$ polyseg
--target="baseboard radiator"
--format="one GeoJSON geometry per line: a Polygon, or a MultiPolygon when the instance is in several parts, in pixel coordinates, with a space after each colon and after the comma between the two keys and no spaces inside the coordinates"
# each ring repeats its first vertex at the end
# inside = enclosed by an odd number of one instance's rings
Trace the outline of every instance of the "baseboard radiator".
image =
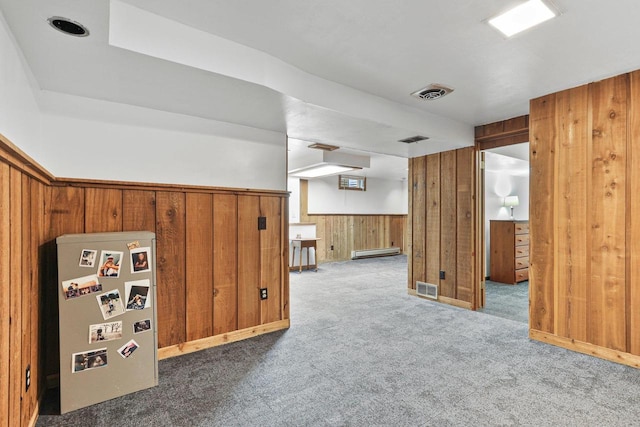
{"type": "Polygon", "coordinates": [[[387,256],[394,255],[398,255],[401,253],[400,248],[396,247],[389,248],[383,248],[373,249],[357,250],[351,251],[351,259],[357,259],[375,257],[387,256]]]}

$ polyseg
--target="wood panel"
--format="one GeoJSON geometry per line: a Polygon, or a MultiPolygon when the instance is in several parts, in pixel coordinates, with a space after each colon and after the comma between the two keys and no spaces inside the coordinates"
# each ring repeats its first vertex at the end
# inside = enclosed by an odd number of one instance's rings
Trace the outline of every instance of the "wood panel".
{"type": "Polygon", "coordinates": [[[20,294],[21,306],[20,310],[21,324],[21,345],[20,354],[21,356],[20,367],[21,420],[20,425],[27,426],[32,415],[30,405],[30,395],[32,390],[26,391],[26,379],[24,374],[26,367],[30,365],[32,352],[31,343],[31,332],[33,328],[31,323],[32,301],[31,297],[32,291],[32,275],[31,266],[37,258],[32,257],[33,253],[31,249],[31,193],[30,178],[26,175],[19,172],[16,174],[21,181],[21,205],[20,203],[21,216],[20,221],[22,230],[21,239],[20,264],[21,262],[20,294]]]}
{"type": "Polygon", "coordinates": [[[529,269],[530,281],[530,327],[540,331],[554,333],[554,301],[555,295],[554,286],[556,280],[554,263],[549,261],[554,259],[555,253],[555,214],[550,207],[555,206],[556,152],[557,137],[555,129],[556,105],[556,96],[552,94],[531,101],[530,106],[530,214],[530,234],[535,237],[530,244],[530,265],[529,269]]]}
{"type": "Polygon", "coordinates": [[[10,286],[8,294],[2,295],[9,298],[10,302],[9,313],[9,348],[11,349],[9,361],[9,425],[14,426],[21,424],[22,368],[22,298],[23,287],[22,278],[22,214],[22,183],[20,171],[11,167],[9,176],[10,198],[11,202],[9,208],[11,225],[10,238],[10,286]]]}
{"type": "MultiPolygon", "coordinates": [[[[57,270],[57,255],[55,239],[64,234],[84,233],[85,193],[83,188],[67,186],[63,187],[54,186],[47,189],[45,193],[45,208],[44,212],[45,230],[45,237],[42,248],[41,266],[44,279],[43,284],[50,283],[58,283],[57,270]]],[[[42,313],[43,319],[43,348],[47,356],[44,361],[43,368],[43,376],[52,375],[58,373],[60,364],[59,357],[59,335],[58,312],[58,286],[42,286],[41,293],[42,301],[55,301],[43,305],[42,313]]]]}
{"type": "Polygon", "coordinates": [[[68,186],[70,187],[52,187],[47,193],[47,198],[45,210],[45,219],[48,231],[48,239],[54,239],[64,234],[72,234],[85,232],[84,226],[85,222],[84,215],[85,217],[85,190],[81,188],[68,186]]]}
{"type": "Polygon", "coordinates": [[[116,189],[88,188],[85,191],[85,233],[111,232],[117,232],[122,231],[122,190],[116,189]]]}
{"type": "Polygon", "coordinates": [[[427,255],[426,260],[425,277],[427,283],[436,284],[440,282],[439,276],[440,266],[441,242],[440,236],[441,220],[441,169],[440,154],[426,156],[426,206],[424,212],[426,224],[425,233],[425,251],[427,255]]]}
{"type": "Polygon", "coordinates": [[[185,295],[186,291],[185,282],[185,194],[178,192],[157,192],[156,196],[157,240],[157,283],[157,300],[158,346],[163,347],[185,342],[186,338],[185,295]]]}
{"type": "Polygon", "coordinates": [[[4,319],[0,323],[0,377],[0,426],[8,426],[10,410],[9,402],[10,386],[10,358],[11,352],[10,341],[10,322],[5,320],[10,318],[11,312],[10,290],[11,286],[11,265],[10,252],[11,244],[10,183],[10,168],[8,164],[0,161],[0,292],[4,297],[0,298],[0,319],[4,319]]]}
{"type": "Polygon", "coordinates": [[[588,237],[591,231],[587,219],[588,211],[587,179],[589,174],[587,157],[590,150],[585,142],[588,138],[588,121],[587,112],[589,93],[588,86],[584,86],[558,94],[556,98],[558,127],[566,131],[558,133],[558,164],[557,168],[559,188],[558,209],[558,249],[556,258],[558,266],[558,279],[556,331],[559,335],[583,341],[587,341],[587,302],[584,278],[589,276],[589,267],[587,249],[588,237]]]}
{"type": "Polygon", "coordinates": [[[260,324],[260,302],[259,298],[260,278],[260,236],[257,226],[260,209],[259,198],[252,196],[238,196],[238,297],[238,328],[242,329],[252,327],[260,324]]]}
{"type": "Polygon", "coordinates": [[[625,251],[626,158],[627,115],[627,75],[617,77],[592,84],[592,165],[590,218],[592,229],[590,246],[591,250],[591,266],[589,286],[588,339],[591,343],[616,350],[626,351],[625,251]]]}
{"type": "Polygon", "coordinates": [[[409,169],[408,174],[408,214],[406,220],[406,245],[405,249],[407,254],[408,263],[408,280],[407,285],[409,292],[413,289],[415,281],[413,279],[413,257],[414,259],[413,250],[413,198],[414,194],[413,187],[413,172],[414,166],[413,159],[408,159],[408,165],[409,169]]]}
{"type": "Polygon", "coordinates": [[[628,154],[627,159],[628,178],[627,193],[628,197],[627,260],[627,270],[628,274],[627,289],[627,312],[629,316],[628,338],[629,346],[629,352],[636,355],[640,355],[640,198],[637,193],[640,186],[640,70],[630,74],[630,100],[628,112],[629,122],[628,154]]]}
{"type": "Polygon", "coordinates": [[[280,294],[281,314],[281,321],[287,321],[290,317],[290,292],[288,267],[289,265],[288,253],[289,247],[289,229],[288,225],[289,211],[289,198],[281,198],[281,215],[280,256],[281,274],[280,278],[281,290],[280,294]]]}
{"type": "Polygon", "coordinates": [[[457,179],[456,175],[457,167],[456,162],[457,160],[456,151],[449,151],[440,153],[441,173],[441,186],[440,237],[440,270],[445,271],[445,278],[440,280],[440,295],[453,299],[457,299],[456,290],[456,278],[457,232],[457,179]]]}
{"type": "Polygon", "coordinates": [[[529,116],[526,115],[475,127],[475,140],[479,150],[483,150],[520,143],[529,142],[529,116]]]}
{"type": "Polygon", "coordinates": [[[416,281],[425,281],[426,259],[426,242],[425,235],[426,219],[424,214],[426,199],[426,164],[425,157],[413,158],[411,171],[413,178],[413,195],[412,240],[412,268],[413,280],[409,287],[414,290],[416,281]]]}
{"type": "Polygon", "coordinates": [[[640,76],[637,71],[533,100],[531,104],[531,134],[537,137],[535,146],[532,138],[531,187],[531,280],[531,337],[636,367],[640,351],[640,286],[638,282],[640,275],[640,227],[638,223],[640,204],[637,189],[640,185],[640,116],[637,111],[640,100],[640,76]],[[548,194],[553,181],[557,182],[554,197],[548,194]],[[539,162],[540,153],[547,153],[545,162],[539,162]],[[535,216],[536,206],[545,206],[535,216]],[[550,107],[552,100],[556,110],[550,107]]]}
{"type": "Polygon", "coordinates": [[[46,241],[44,222],[44,216],[45,186],[41,183],[31,178],[30,182],[31,212],[30,221],[31,233],[30,251],[31,277],[31,291],[30,295],[31,307],[30,315],[31,321],[30,337],[31,341],[31,356],[30,360],[31,378],[29,412],[32,416],[37,411],[40,391],[44,390],[45,376],[40,374],[41,360],[41,320],[42,300],[40,288],[44,278],[41,268],[41,260],[43,256],[41,248],[42,243],[46,241]]]}
{"type": "Polygon", "coordinates": [[[273,322],[281,320],[281,284],[280,279],[282,274],[281,253],[282,249],[281,244],[281,225],[282,215],[280,198],[264,196],[266,197],[260,197],[260,216],[266,217],[267,221],[267,228],[260,231],[260,282],[261,288],[266,288],[268,292],[268,299],[260,301],[261,320],[261,324],[273,322]]]}
{"type": "Polygon", "coordinates": [[[213,207],[213,196],[210,194],[186,193],[186,253],[185,262],[186,284],[186,341],[192,341],[213,335],[213,321],[214,277],[213,273],[215,266],[213,254],[213,220],[214,216],[213,207]]]}
{"type": "Polygon", "coordinates": [[[456,275],[456,299],[472,303],[474,294],[473,287],[475,259],[474,254],[474,226],[475,220],[473,215],[474,209],[473,187],[475,174],[474,161],[474,148],[456,149],[456,194],[457,200],[456,213],[456,263],[455,267],[456,275]]]}
{"type": "Polygon", "coordinates": [[[136,190],[122,190],[122,227],[123,231],[146,231],[155,232],[156,228],[156,195],[155,191],[136,190]]]}
{"type": "Polygon", "coordinates": [[[238,265],[237,261],[238,251],[238,243],[237,195],[214,194],[214,199],[213,248],[214,278],[215,290],[214,288],[213,329],[213,335],[224,334],[238,329],[238,318],[237,314],[238,298],[238,265]]]}

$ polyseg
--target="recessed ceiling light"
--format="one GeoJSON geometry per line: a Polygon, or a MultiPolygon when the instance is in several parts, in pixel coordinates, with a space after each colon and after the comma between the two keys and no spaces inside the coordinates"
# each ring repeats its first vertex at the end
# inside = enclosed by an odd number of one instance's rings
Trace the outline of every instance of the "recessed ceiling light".
{"type": "Polygon", "coordinates": [[[518,33],[555,17],[557,13],[541,0],[529,0],[504,13],[493,18],[488,21],[489,24],[501,32],[508,38],[518,33]]]}
{"type": "Polygon", "coordinates": [[[49,24],[54,28],[59,31],[68,35],[79,37],[85,37],[89,35],[89,30],[83,25],[79,23],[63,17],[56,16],[48,18],[49,24]]]}

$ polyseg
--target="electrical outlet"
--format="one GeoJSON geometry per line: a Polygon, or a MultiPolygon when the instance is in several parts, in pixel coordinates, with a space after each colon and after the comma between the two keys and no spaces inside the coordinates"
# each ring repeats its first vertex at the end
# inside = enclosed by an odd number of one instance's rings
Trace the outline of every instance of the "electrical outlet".
{"type": "Polygon", "coordinates": [[[440,271],[439,274],[439,278],[444,280],[445,278],[445,271],[440,271]]]}
{"type": "Polygon", "coordinates": [[[267,288],[260,288],[260,298],[261,300],[265,300],[268,299],[268,292],[267,288]]]}
{"type": "Polygon", "coordinates": [[[333,252],[334,248],[334,245],[331,245],[330,247],[330,251],[331,249],[333,252]]]}
{"type": "Polygon", "coordinates": [[[258,230],[266,230],[267,228],[267,218],[262,216],[261,216],[259,217],[258,218],[258,230]]]}
{"type": "Polygon", "coordinates": [[[31,382],[31,370],[30,365],[28,365],[25,372],[25,392],[29,390],[31,382]]]}

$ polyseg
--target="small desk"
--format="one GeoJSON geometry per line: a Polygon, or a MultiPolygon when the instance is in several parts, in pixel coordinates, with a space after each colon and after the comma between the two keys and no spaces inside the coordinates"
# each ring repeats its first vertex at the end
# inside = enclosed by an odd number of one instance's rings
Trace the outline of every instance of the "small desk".
{"type": "Polygon", "coordinates": [[[314,257],[315,263],[313,266],[315,271],[317,272],[317,261],[316,242],[321,238],[292,238],[291,241],[293,245],[293,262],[295,262],[295,252],[297,247],[300,253],[299,272],[300,274],[302,271],[302,249],[307,247],[307,268],[310,268],[309,261],[309,252],[312,247],[314,251],[314,257]]]}

